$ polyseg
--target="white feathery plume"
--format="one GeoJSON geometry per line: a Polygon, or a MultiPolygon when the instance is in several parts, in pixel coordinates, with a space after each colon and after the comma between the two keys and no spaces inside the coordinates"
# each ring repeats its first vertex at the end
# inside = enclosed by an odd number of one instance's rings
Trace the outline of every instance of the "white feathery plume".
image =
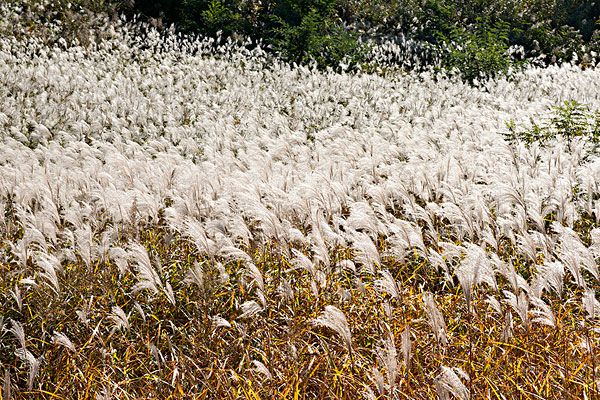
{"type": "Polygon", "coordinates": [[[134,301],[134,307],[138,313],[141,317],[144,322],[146,322],[146,314],[144,310],[140,304],[136,301],[135,303],[134,301]]]}
{"type": "Polygon", "coordinates": [[[232,246],[234,245],[233,241],[229,237],[225,221],[221,219],[220,215],[216,217],[219,219],[213,219],[208,221],[204,224],[205,228],[205,232],[206,236],[214,239],[219,245],[232,246]]]}
{"type": "Polygon", "coordinates": [[[437,377],[435,383],[437,392],[440,399],[449,399],[451,395],[460,400],[466,400],[470,399],[471,394],[469,390],[462,381],[461,378],[468,381],[469,377],[466,373],[459,368],[451,368],[444,366],[440,366],[440,373],[437,377]]]}
{"type": "Polygon", "coordinates": [[[58,258],[51,254],[38,252],[36,257],[37,265],[41,267],[44,271],[39,275],[45,280],[48,285],[56,294],[60,293],[60,286],[58,278],[57,271],[62,273],[62,268],[60,262],[58,258]]]}
{"type": "Polygon", "coordinates": [[[525,279],[517,272],[512,261],[506,262],[500,259],[496,254],[493,258],[493,262],[498,272],[506,278],[511,286],[513,292],[517,293],[521,290],[528,292],[530,289],[529,285],[525,279]]]}
{"type": "Polygon", "coordinates": [[[212,316],[211,319],[215,330],[222,327],[225,328],[231,328],[231,324],[225,319],[219,316],[212,316]]]}
{"type": "Polygon", "coordinates": [[[525,233],[522,235],[518,235],[520,234],[515,235],[517,240],[518,247],[521,253],[525,254],[529,259],[529,260],[533,262],[537,262],[537,246],[535,242],[529,234],[525,233]]]}
{"type": "Polygon", "coordinates": [[[530,301],[534,308],[530,311],[534,316],[531,322],[534,323],[538,323],[554,327],[556,326],[556,320],[553,312],[550,306],[540,298],[536,297],[530,297],[530,301]]]}
{"type": "Polygon", "coordinates": [[[496,220],[496,224],[498,228],[498,234],[501,238],[503,236],[508,239],[511,245],[516,245],[517,240],[515,235],[515,228],[512,219],[503,217],[504,216],[499,216],[496,220]]]}
{"type": "Polygon", "coordinates": [[[399,227],[398,233],[402,235],[406,243],[410,247],[415,248],[423,252],[426,250],[421,229],[417,224],[413,222],[405,221],[399,219],[395,219],[393,227],[399,227]]]}
{"type": "Polygon", "coordinates": [[[386,337],[382,341],[382,346],[377,348],[376,351],[377,357],[382,365],[384,365],[389,389],[390,389],[396,385],[399,367],[398,366],[398,356],[392,333],[388,330],[386,337]]]}
{"type": "Polygon", "coordinates": [[[312,244],[313,236],[314,235],[318,236],[320,239],[314,238],[318,240],[323,241],[324,246],[331,245],[329,246],[341,245],[345,245],[345,240],[339,234],[334,231],[325,218],[322,211],[317,208],[313,208],[311,211],[311,235],[310,233],[311,242],[312,244]]]}
{"type": "Polygon", "coordinates": [[[359,262],[369,273],[374,274],[376,271],[376,266],[382,265],[379,252],[375,244],[369,236],[361,232],[354,232],[352,235],[352,248],[358,252],[354,259],[359,262]]]}
{"type": "Polygon", "coordinates": [[[253,236],[251,232],[248,228],[242,217],[238,215],[232,215],[228,221],[228,230],[233,240],[237,240],[241,241],[244,245],[248,246],[253,238],[253,236]]]}
{"type": "Polygon", "coordinates": [[[559,259],[566,268],[570,273],[573,279],[578,286],[582,287],[586,286],[581,269],[581,264],[580,260],[577,255],[563,252],[560,256],[559,259]]]}
{"type": "Polygon", "coordinates": [[[106,261],[110,258],[110,251],[112,247],[115,237],[114,227],[111,227],[102,233],[100,241],[96,246],[97,255],[102,263],[106,261]]]}
{"type": "Polygon", "coordinates": [[[163,290],[167,298],[172,305],[176,305],[176,297],[172,287],[169,281],[165,281],[165,285],[163,290]]]}
{"type": "MultiPolygon", "coordinates": [[[[600,257],[600,228],[595,228],[590,231],[591,245],[589,249],[595,257],[600,257]]],[[[598,201],[597,204],[600,205],[600,201],[598,201]]],[[[599,215],[600,217],[600,213],[599,211],[599,215]]]]}
{"type": "Polygon", "coordinates": [[[219,275],[220,283],[223,284],[227,284],[229,281],[230,277],[222,263],[218,262],[213,265],[216,270],[218,271],[219,275]]]}
{"type": "Polygon", "coordinates": [[[355,263],[351,260],[344,259],[337,262],[336,267],[339,271],[349,271],[353,273],[354,274],[356,274],[356,268],[355,263]]]}
{"type": "Polygon", "coordinates": [[[128,255],[126,251],[120,247],[116,246],[114,247],[110,247],[108,251],[108,256],[111,261],[116,265],[120,275],[124,275],[129,269],[128,259],[128,255]]]}
{"type": "Polygon", "coordinates": [[[16,283],[14,288],[15,289],[10,291],[11,295],[17,304],[17,309],[18,307],[19,312],[22,312],[23,302],[23,300],[19,286],[16,283]]]}
{"type": "Polygon", "coordinates": [[[289,243],[293,245],[297,245],[303,247],[308,246],[308,240],[302,232],[298,229],[293,227],[289,221],[285,220],[282,223],[285,228],[287,233],[286,238],[289,243]]]}
{"type": "MultiPolygon", "coordinates": [[[[552,258],[552,254],[551,249],[553,249],[555,245],[555,239],[553,235],[547,234],[546,232],[530,231],[529,230],[528,234],[530,238],[534,241],[536,246],[542,254],[544,260],[548,260],[548,259],[552,258]]],[[[537,263],[537,261],[534,262],[537,263]]]]}
{"type": "Polygon", "coordinates": [[[200,254],[205,255],[209,257],[214,257],[218,251],[218,247],[216,243],[211,239],[206,236],[206,232],[202,226],[197,220],[191,219],[186,219],[184,227],[184,233],[195,245],[200,254]]]}
{"type": "Polygon", "coordinates": [[[251,199],[246,205],[244,212],[257,223],[263,235],[267,238],[273,238],[281,240],[284,236],[284,230],[280,221],[276,214],[272,212],[268,209],[256,199],[251,199]]]}
{"type": "Polygon", "coordinates": [[[540,266],[538,275],[546,282],[547,282],[559,297],[562,297],[564,285],[564,281],[565,271],[564,267],[562,263],[558,261],[548,262],[540,266]]]}
{"type": "Polygon", "coordinates": [[[78,260],[76,255],[72,248],[68,247],[64,247],[58,251],[56,255],[57,257],[61,262],[62,263],[74,263],[74,264],[78,263],[78,260]]]}
{"type": "Polygon", "coordinates": [[[91,264],[93,257],[95,257],[97,252],[97,246],[94,245],[93,238],[93,233],[91,228],[87,223],[77,229],[74,233],[75,239],[76,244],[78,253],[83,261],[88,268],[91,264]]]}
{"type": "Polygon", "coordinates": [[[423,301],[425,306],[425,310],[427,315],[429,324],[436,340],[440,345],[444,346],[448,345],[448,341],[447,334],[446,325],[442,314],[437,306],[432,293],[428,292],[423,292],[423,301]]]}
{"type": "Polygon", "coordinates": [[[187,272],[184,282],[190,285],[194,284],[200,289],[204,289],[204,270],[203,263],[195,262],[193,267],[187,272]]]}
{"type": "Polygon", "coordinates": [[[44,252],[48,252],[49,248],[45,237],[41,231],[34,226],[29,223],[24,229],[23,237],[22,239],[24,246],[29,247],[33,245],[32,247],[37,250],[41,250],[44,252]]]}
{"type": "Polygon", "coordinates": [[[245,275],[250,278],[251,285],[255,285],[260,291],[264,293],[264,280],[263,276],[261,272],[255,264],[251,262],[245,264],[244,273],[245,275]]]}
{"type": "MultiPolygon", "coordinates": [[[[340,302],[348,302],[352,300],[352,294],[350,290],[339,287],[336,291],[336,294],[339,296],[340,302]]],[[[391,311],[390,313],[386,313],[386,315],[391,315],[391,311]]],[[[390,312],[391,310],[391,305],[390,307],[390,312]]]]}
{"type": "Polygon", "coordinates": [[[53,337],[53,343],[60,345],[66,348],[75,353],[76,349],[74,345],[70,339],[64,334],[60,332],[56,331],[55,330],[53,337]]]}
{"type": "Polygon", "coordinates": [[[380,293],[386,293],[395,299],[399,297],[399,288],[397,283],[391,274],[387,269],[379,271],[381,275],[381,279],[374,280],[374,288],[380,293]]]}
{"type": "Polygon", "coordinates": [[[152,266],[149,256],[145,247],[137,243],[129,244],[129,249],[128,253],[129,257],[134,263],[134,268],[136,269],[138,282],[134,285],[132,289],[134,293],[146,289],[150,290],[153,294],[157,294],[159,290],[163,288],[163,284],[158,274],[152,266]]]}
{"type": "Polygon", "coordinates": [[[38,373],[39,369],[42,359],[42,357],[37,358],[28,350],[23,347],[16,350],[15,353],[18,358],[24,361],[28,364],[29,368],[28,381],[28,390],[31,391],[33,387],[33,383],[38,373]]]}
{"type": "Polygon", "coordinates": [[[488,226],[492,223],[492,215],[488,206],[487,201],[484,195],[480,193],[475,192],[467,197],[467,204],[464,204],[462,207],[470,211],[470,215],[471,219],[474,223],[474,234],[479,236],[483,227],[488,226]]]}
{"type": "Polygon", "coordinates": [[[497,287],[493,270],[485,252],[478,246],[470,244],[466,244],[466,256],[455,272],[465,296],[468,310],[471,311],[471,307],[472,293],[474,286],[483,282],[495,289],[497,287]]]}
{"type": "Polygon", "coordinates": [[[396,258],[403,259],[412,254],[413,250],[417,250],[419,254],[423,255],[427,254],[420,228],[415,224],[410,222],[397,219],[394,218],[389,230],[393,232],[387,239],[385,243],[389,246],[389,250],[396,258]]]}
{"type": "Polygon", "coordinates": [[[410,370],[412,355],[412,348],[411,331],[410,326],[407,326],[401,334],[402,349],[403,361],[405,366],[407,370],[410,370]]]}
{"type": "Polygon", "coordinates": [[[409,196],[411,201],[404,203],[405,210],[408,215],[412,218],[414,222],[421,221],[425,222],[430,238],[436,240],[438,235],[436,224],[435,225],[432,218],[435,214],[435,212],[440,208],[434,203],[427,203],[426,209],[416,204],[415,200],[413,196],[409,196]]]}
{"type": "Polygon", "coordinates": [[[244,302],[240,307],[241,312],[241,315],[237,318],[244,319],[249,319],[253,317],[262,311],[263,309],[256,301],[252,300],[244,302]]]}
{"type": "Polygon", "coordinates": [[[327,284],[327,277],[326,273],[318,269],[316,269],[311,281],[311,286],[314,286],[315,290],[314,291],[315,295],[318,296],[318,288],[322,289],[326,288],[327,284]]]}
{"type": "Polygon", "coordinates": [[[380,233],[385,233],[385,229],[380,227],[382,225],[376,216],[373,210],[369,204],[365,202],[356,202],[351,205],[350,210],[350,214],[346,222],[348,228],[357,231],[363,231],[369,234],[369,236],[375,238],[380,233]]]}
{"type": "Polygon", "coordinates": [[[261,362],[257,360],[253,360],[252,362],[253,368],[254,371],[262,375],[267,379],[272,379],[273,377],[271,373],[267,367],[261,362]]]}
{"type": "Polygon", "coordinates": [[[230,245],[226,245],[219,248],[218,255],[228,261],[249,263],[253,261],[250,256],[242,250],[234,246],[230,245]]]}
{"type": "Polygon", "coordinates": [[[482,245],[483,247],[483,243],[484,243],[492,247],[495,252],[498,252],[499,246],[499,245],[496,234],[488,227],[486,227],[483,231],[479,233],[480,237],[481,237],[482,245]]]}
{"type": "Polygon", "coordinates": [[[20,267],[24,269],[27,265],[27,261],[30,253],[28,249],[27,241],[23,238],[15,243],[9,241],[8,243],[10,247],[12,256],[15,258],[20,267]]]}
{"type": "Polygon", "coordinates": [[[309,236],[310,248],[314,255],[314,260],[318,262],[320,261],[325,268],[329,268],[331,264],[328,247],[319,229],[313,226],[313,228],[309,236]]]}
{"type": "Polygon", "coordinates": [[[443,251],[441,254],[449,261],[451,262],[457,259],[460,259],[467,250],[462,246],[449,242],[440,241],[438,244],[443,251]]]}
{"type": "Polygon", "coordinates": [[[294,256],[295,257],[291,260],[291,264],[296,268],[303,269],[310,273],[313,277],[317,268],[312,261],[305,255],[299,251],[295,249],[291,249],[291,251],[294,256]]]}
{"type": "Polygon", "coordinates": [[[439,253],[435,249],[429,248],[427,252],[427,259],[431,265],[435,267],[437,271],[443,272],[445,277],[448,281],[452,280],[449,267],[444,257],[439,253]]]}
{"type": "Polygon", "coordinates": [[[346,318],[343,312],[336,307],[328,304],[320,315],[320,316],[312,320],[313,325],[325,327],[330,329],[337,333],[342,339],[351,352],[352,346],[352,335],[346,318]]]}
{"type": "Polygon", "coordinates": [[[119,330],[130,330],[129,316],[125,313],[123,309],[118,306],[112,306],[111,313],[108,318],[113,322],[113,326],[111,332],[119,330]]]}
{"type": "Polygon", "coordinates": [[[594,290],[588,288],[584,293],[582,300],[583,307],[587,314],[587,318],[591,320],[600,318],[600,302],[596,298],[594,290]]]}
{"type": "Polygon", "coordinates": [[[509,340],[513,337],[513,330],[514,324],[512,314],[510,311],[505,314],[505,319],[503,329],[501,335],[501,340],[505,341],[505,342],[509,340]]]}
{"type": "Polygon", "coordinates": [[[521,291],[518,296],[511,292],[504,290],[503,292],[505,296],[505,301],[519,316],[521,320],[525,325],[528,330],[530,326],[529,311],[529,301],[527,295],[521,291]]]}
{"type": "Polygon", "coordinates": [[[565,264],[579,286],[585,287],[585,283],[581,271],[581,266],[589,271],[597,281],[600,280],[600,274],[593,253],[582,243],[577,234],[571,228],[565,227],[556,222],[552,224],[553,230],[558,233],[560,250],[559,255],[560,260],[565,264]]]}
{"type": "Polygon", "coordinates": [[[288,302],[293,300],[294,296],[294,291],[289,281],[283,278],[282,278],[280,283],[277,289],[278,294],[283,300],[288,302]]]}
{"type": "MultiPolygon", "coordinates": [[[[373,367],[372,372],[369,377],[371,381],[376,385],[377,391],[380,395],[384,395],[386,392],[385,378],[383,374],[377,368],[373,367]]],[[[380,398],[373,394],[372,398],[375,399],[380,398]]]]}
{"type": "Polygon", "coordinates": [[[475,231],[474,224],[469,215],[464,212],[459,206],[451,202],[443,202],[438,210],[440,213],[440,217],[448,219],[451,223],[452,228],[456,231],[459,239],[462,239],[466,233],[469,238],[473,238],[475,231]]]}
{"type": "Polygon", "coordinates": [[[77,315],[79,322],[81,322],[83,325],[88,326],[90,321],[89,322],[89,318],[87,310],[76,310],[75,314],[77,315]]]}
{"type": "Polygon", "coordinates": [[[545,225],[544,220],[549,212],[549,208],[547,206],[543,206],[541,197],[536,193],[530,192],[525,195],[525,201],[527,205],[527,214],[528,216],[534,224],[536,229],[542,233],[545,229],[545,225]]]}
{"type": "Polygon", "coordinates": [[[501,304],[496,298],[496,297],[490,295],[489,297],[488,295],[485,301],[492,309],[492,310],[498,314],[502,314],[502,308],[501,304]]]}
{"type": "Polygon", "coordinates": [[[24,328],[20,322],[11,319],[11,330],[10,330],[18,341],[22,349],[26,349],[26,344],[24,328]]]}

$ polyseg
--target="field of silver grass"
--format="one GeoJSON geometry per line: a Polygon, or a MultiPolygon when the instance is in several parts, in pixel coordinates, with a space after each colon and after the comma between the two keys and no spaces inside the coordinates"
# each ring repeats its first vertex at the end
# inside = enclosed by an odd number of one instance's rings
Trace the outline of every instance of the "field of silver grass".
{"type": "Polygon", "coordinates": [[[151,32],[142,39],[121,26],[106,40],[86,48],[70,46],[47,47],[35,41],[0,40],[0,362],[3,398],[435,398],[598,398],[600,318],[598,258],[600,246],[600,160],[583,141],[557,141],[548,147],[505,142],[506,120],[525,126],[548,115],[550,107],[571,99],[600,109],[600,71],[570,66],[528,69],[509,80],[499,79],[477,88],[427,73],[378,75],[324,72],[279,64],[259,49],[250,52],[226,43],[187,40],[151,32]]]}

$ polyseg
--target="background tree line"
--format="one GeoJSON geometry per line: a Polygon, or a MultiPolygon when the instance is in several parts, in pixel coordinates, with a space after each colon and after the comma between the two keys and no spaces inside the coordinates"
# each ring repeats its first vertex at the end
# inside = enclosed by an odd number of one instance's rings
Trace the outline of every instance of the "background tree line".
{"type": "MultiPolygon", "coordinates": [[[[533,59],[542,64],[560,63],[571,60],[575,53],[579,62],[585,65],[595,53],[600,53],[600,1],[578,0],[282,0],[55,0],[7,0],[22,5],[25,15],[30,15],[32,30],[39,24],[55,19],[63,21],[64,36],[69,36],[69,25],[82,19],[81,15],[93,16],[102,13],[109,15],[124,13],[130,17],[138,15],[156,25],[165,27],[172,24],[181,31],[192,34],[251,37],[255,41],[260,40],[286,61],[302,64],[314,61],[320,68],[329,67],[337,68],[342,61],[349,65],[362,65],[368,60],[368,42],[402,36],[425,43],[439,52],[442,68],[457,71],[466,79],[472,81],[483,75],[488,76],[507,71],[511,66],[533,59]],[[515,56],[507,50],[520,46],[523,51],[515,56]],[[44,3],[44,12],[39,5],[44,3]]],[[[76,24],[73,31],[77,35],[81,27],[76,24]]]]}

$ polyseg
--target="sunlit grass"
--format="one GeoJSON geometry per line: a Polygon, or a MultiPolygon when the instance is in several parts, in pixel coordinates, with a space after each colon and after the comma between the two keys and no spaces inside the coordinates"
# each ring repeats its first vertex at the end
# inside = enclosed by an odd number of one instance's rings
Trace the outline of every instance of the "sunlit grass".
{"type": "MultiPolygon", "coordinates": [[[[555,328],[533,323],[528,329],[506,305],[498,315],[485,300],[498,294],[488,289],[476,290],[470,316],[461,289],[442,280],[420,259],[406,263],[387,258],[380,267],[389,269],[397,284],[400,294],[395,298],[374,289],[375,276],[355,275],[345,270],[327,272],[324,287],[316,287],[307,271],[291,270],[289,260],[271,247],[266,251],[247,249],[264,278],[265,309],[250,318],[240,319],[239,303],[256,298],[256,288],[241,277],[243,266],[238,263],[223,263],[231,282],[221,286],[211,261],[198,256],[185,240],[176,239],[164,245],[164,228],[154,227],[140,232],[140,238],[152,257],[157,257],[166,270],[178,300],[174,306],[164,294],[130,293],[136,277],[131,271],[123,275],[109,262],[97,262],[88,268],[79,263],[67,263],[61,282],[63,287],[60,300],[49,288],[24,290],[22,311],[17,311],[15,301],[8,294],[17,282],[31,273],[3,265],[2,291],[2,316],[22,321],[28,338],[27,345],[31,353],[44,355],[35,390],[15,390],[15,398],[45,397],[62,398],[92,398],[102,392],[120,398],[355,398],[370,389],[376,394],[408,399],[436,397],[435,383],[440,366],[458,367],[469,374],[473,398],[548,398],[558,395],[566,399],[594,398],[597,388],[593,376],[599,372],[597,356],[580,345],[587,342],[596,343],[600,336],[584,320],[580,302],[546,296],[556,318],[555,328]],[[384,375],[386,366],[374,355],[388,331],[395,340],[399,362],[397,380],[378,394],[372,368],[378,368],[384,375]],[[335,304],[346,315],[352,334],[352,355],[334,331],[310,324],[328,304],[335,304]],[[422,300],[422,291],[427,281],[447,324],[448,346],[440,345],[433,337],[422,300]],[[204,287],[184,283],[185,273],[197,262],[204,263],[204,287]],[[115,304],[127,312],[129,328],[115,330],[111,314],[115,304]],[[74,342],[75,352],[51,341],[53,331],[63,332],[74,342]],[[401,334],[409,328],[411,341],[409,365],[403,364],[401,334]],[[293,289],[293,295],[285,299],[278,287],[284,279],[293,289]],[[213,315],[229,320],[230,326],[215,326],[213,315]],[[266,372],[255,366],[254,360],[264,364],[266,372]],[[87,320],[83,323],[77,314],[83,312],[87,320]]],[[[22,368],[10,378],[17,387],[26,387],[28,369],[22,368]]],[[[3,350],[3,360],[7,360],[16,343],[3,350]]],[[[564,298],[575,296],[576,288],[569,288],[564,298]]]]}
{"type": "Polygon", "coordinates": [[[546,114],[554,103],[569,99],[593,106],[600,100],[598,70],[573,66],[525,69],[511,80],[495,79],[478,88],[436,75],[337,73],[275,63],[263,51],[147,31],[116,25],[112,37],[89,47],[54,47],[0,37],[0,390],[2,398],[169,399],[374,399],[595,399],[599,397],[600,292],[598,266],[600,254],[600,157],[580,139],[548,138],[548,146],[505,140],[505,121],[512,118],[520,125],[546,114]]]}

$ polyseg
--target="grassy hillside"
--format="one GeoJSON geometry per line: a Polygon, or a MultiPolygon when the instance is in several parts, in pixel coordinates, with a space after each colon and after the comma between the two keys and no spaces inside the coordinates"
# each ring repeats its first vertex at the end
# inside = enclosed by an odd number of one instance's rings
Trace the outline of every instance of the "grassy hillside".
{"type": "MultiPolygon", "coordinates": [[[[593,399],[599,396],[600,286],[600,148],[600,71],[573,62],[544,67],[527,64],[507,78],[501,74],[475,85],[434,69],[419,71],[380,68],[377,72],[289,65],[264,46],[243,45],[233,39],[196,38],[107,17],[92,21],[103,28],[68,44],[64,26],[38,25],[45,8],[25,14],[13,5],[2,5],[0,47],[0,382],[2,399],[272,399],[480,399],[593,399]],[[36,21],[29,31],[16,29],[25,21],[36,21]]],[[[370,49],[374,57],[402,56],[402,48],[385,42],[370,49]]]]}

